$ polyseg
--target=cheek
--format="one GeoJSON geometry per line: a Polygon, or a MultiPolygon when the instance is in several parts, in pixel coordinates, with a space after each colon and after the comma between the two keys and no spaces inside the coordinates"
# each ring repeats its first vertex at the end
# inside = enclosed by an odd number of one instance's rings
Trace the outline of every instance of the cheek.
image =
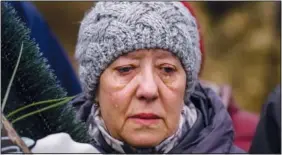
{"type": "Polygon", "coordinates": [[[99,101],[101,113],[101,115],[104,121],[107,128],[112,136],[116,138],[120,138],[118,136],[120,132],[121,131],[126,119],[126,117],[125,113],[128,106],[126,99],[126,95],[125,97],[122,92],[118,91],[114,91],[109,88],[104,90],[102,86],[99,92],[99,101]]]}
{"type": "Polygon", "coordinates": [[[164,108],[166,112],[166,120],[165,120],[168,127],[169,128],[173,131],[177,129],[180,118],[181,111],[184,105],[183,100],[184,102],[184,99],[186,83],[185,74],[184,76],[180,76],[176,78],[177,79],[169,84],[169,85],[164,83],[160,84],[160,91],[163,104],[164,108]]]}
{"type": "Polygon", "coordinates": [[[110,88],[107,90],[101,90],[100,92],[99,99],[99,103],[101,107],[107,107],[107,109],[111,108],[112,109],[116,109],[116,111],[121,111],[127,106],[128,100],[127,94],[122,91],[114,91],[109,90],[110,88]]]}
{"type": "Polygon", "coordinates": [[[119,118],[123,117],[124,112],[127,106],[128,106],[127,101],[127,96],[125,96],[122,90],[118,90],[114,89],[115,88],[110,85],[105,85],[101,84],[100,87],[99,92],[99,96],[98,98],[102,114],[103,119],[107,119],[108,118],[112,119],[115,118],[119,118]]]}
{"type": "Polygon", "coordinates": [[[173,126],[177,126],[177,123],[175,122],[178,122],[180,117],[181,111],[184,105],[183,102],[183,95],[178,94],[177,92],[174,92],[167,95],[163,98],[164,102],[163,101],[164,108],[166,112],[166,120],[168,125],[173,126]]]}
{"type": "Polygon", "coordinates": [[[113,107],[118,109],[122,109],[128,105],[132,97],[132,94],[133,92],[131,84],[133,82],[126,82],[122,79],[115,78],[114,76],[109,76],[104,78],[100,81],[99,92],[99,96],[98,98],[101,103],[106,104],[113,107]]]}
{"type": "Polygon", "coordinates": [[[103,75],[101,77],[98,93],[98,100],[100,105],[102,117],[107,127],[114,136],[115,134],[113,133],[119,133],[119,130],[121,130],[124,123],[126,119],[126,115],[132,99],[133,89],[131,82],[127,83],[124,83],[124,80],[120,81],[116,78],[113,77],[115,76],[104,76],[108,74],[103,75]]]}
{"type": "MultiPolygon", "coordinates": [[[[170,98],[165,98],[166,101],[162,104],[164,104],[164,108],[166,112],[165,122],[170,132],[170,134],[173,134],[178,128],[179,120],[180,122],[181,111],[184,105],[183,103],[183,99],[179,98],[172,98],[173,94],[170,98]]],[[[177,95],[174,96],[177,97],[177,95]]]]}
{"type": "Polygon", "coordinates": [[[183,75],[179,75],[179,76],[175,78],[176,79],[168,84],[161,81],[159,81],[160,85],[159,83],[160,88],[159,88],[163,102],[164,102],[166,107],[176,109],[172,107],[182,107],[184,97],[185,93],[186,83],[186,78],[185,74],[183,75]]]}

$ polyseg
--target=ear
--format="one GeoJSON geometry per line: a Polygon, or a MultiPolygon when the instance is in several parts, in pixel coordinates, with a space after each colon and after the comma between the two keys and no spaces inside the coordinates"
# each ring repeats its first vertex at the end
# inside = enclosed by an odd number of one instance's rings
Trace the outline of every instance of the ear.
{"type": "Polygon", "coordinates": [[[97,103],[99,103],[99,86],[97,86],[97,89],[96,89],[94,101],[97,103]]]}
{"type": "Polygon", "coordinates": [[[99,99],[97,95],[94,100],[96,102],[94,103],[99,103],[99,99]]]}

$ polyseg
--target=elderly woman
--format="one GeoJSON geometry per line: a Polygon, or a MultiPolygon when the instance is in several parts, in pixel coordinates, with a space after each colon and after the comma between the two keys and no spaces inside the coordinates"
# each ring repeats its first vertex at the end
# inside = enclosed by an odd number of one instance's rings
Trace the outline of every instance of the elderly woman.
{"type": "Polygon", "coordinates": [[[79,65],[79,75],[84,93],[72,101],[73,106],[77,108],[77,116],[89,126],[89,134],[93,139],[93,146],[102,153],[241,153],[242,151],[232,144],[234,134],[231,119],[220,100],[212,90],[202,88],[198,81],[198,74],[201,65],[200,38],[196,20],[189,10],[187,10],[181,2],[98,2],[86,15],[81,23],[76,50],[76,55],[79,65]]]}

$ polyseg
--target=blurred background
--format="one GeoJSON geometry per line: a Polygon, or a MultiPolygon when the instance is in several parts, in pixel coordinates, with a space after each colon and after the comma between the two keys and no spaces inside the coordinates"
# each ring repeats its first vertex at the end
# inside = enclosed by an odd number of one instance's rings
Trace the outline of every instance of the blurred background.
{"type": "MultiPolygon", "coordinates": [[[[265,101],[269,93],[276,85],[280,83],[281,61],[281,57],[280,53],[281,49],[281,2],[191,2],[202,29],[204,35],[205,55],[206,58],[201,79],[212,81],[218,84],[231,84],[235,98],[241,108],[251,112],[259,113],[262,105],[265,101]]],[[[77,65],[74,59],[74,54],[79,25],[86,11],[95,4],[92,2],[45,2],[36,1],[32,2],[43,15],[51,29],[55,34],[62,45],[65,49],[73,67],[77,70],[77,65]]]]}

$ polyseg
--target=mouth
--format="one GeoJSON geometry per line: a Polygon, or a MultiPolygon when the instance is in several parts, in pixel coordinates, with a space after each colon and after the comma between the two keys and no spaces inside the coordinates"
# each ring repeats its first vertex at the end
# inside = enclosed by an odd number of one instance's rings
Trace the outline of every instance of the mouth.
{"type": "Polygon", "coordinates": [[[141,114],[137,114],[130,117],[129,118],[135,122],[135,123],[145,125],[149,125],[158,123],[160,121],[161,117],[155,114],[151,113],[139,113],[141,114]]]}

